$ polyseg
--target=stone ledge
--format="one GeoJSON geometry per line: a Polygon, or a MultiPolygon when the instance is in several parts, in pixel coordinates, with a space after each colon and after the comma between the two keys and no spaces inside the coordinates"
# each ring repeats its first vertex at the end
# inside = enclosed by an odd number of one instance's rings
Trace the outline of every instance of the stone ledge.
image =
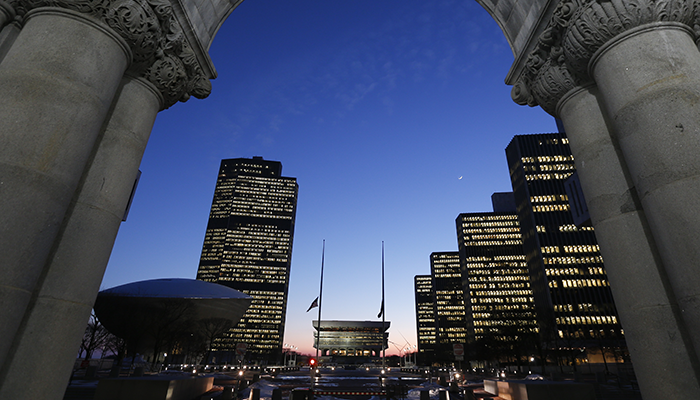
{"type": "Polygon", "coordinates": [[[593,385],[585,383],[545,381],[517,380],[500,381],[492,380],[484,380],[484,389],[491,394],[495,395],[506,400],[559,400],[563,399],[570,400],[595,400],[595,390],[593,385]]]}
{"type": "Polygon", "coordinates": [[[120,378],[104,379],[100,380],[94,399],[97,400],[190,400],[199,396],[209,391],[213,386],[214,377],[187,377],[156,376],[152,377],[120,378]]]}

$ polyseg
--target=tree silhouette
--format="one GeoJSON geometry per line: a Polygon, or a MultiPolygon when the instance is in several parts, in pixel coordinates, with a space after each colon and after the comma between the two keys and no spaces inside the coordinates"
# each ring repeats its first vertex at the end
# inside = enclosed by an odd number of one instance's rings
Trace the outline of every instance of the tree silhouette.
{"type": "Polygon", "coordinates": [[[107,340],[110,333],[102,325],[93,310],[88,321],[80,346],[78,357],[81,358],[83,351],[85,354],[85,359],[87,360],[91,358],[93,354],[97,349],[104,348],[107,340]]]}

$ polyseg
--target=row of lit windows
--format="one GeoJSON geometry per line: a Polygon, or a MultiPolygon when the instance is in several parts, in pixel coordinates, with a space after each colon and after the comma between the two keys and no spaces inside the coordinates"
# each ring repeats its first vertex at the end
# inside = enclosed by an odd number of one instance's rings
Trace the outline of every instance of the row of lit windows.
{"type": "Polygon", "coordinates": [[[450,253],[433,253],[432,256],[433,260],[437,260],[452,259],[452,260],[456,258],[458,259],[458,255],[450,253]]]}
{"type": "MultiPolygon", "coordinates": [[[[489,297],[475,298],[472,293],[471,303],[487,303],[485,304],[491,303],[530,303],[534,302],[534,297],[509,297],[505,298],[501,297],[489,297]]],[[[522,291],[527,293],[525,294],[531,294],[531,291],[522,291]]]]}
{"type": "Polygon", "coordinates": [[[544,203],[551,202],[564,201],[564,202],[568,201],[568,196],[566,195],[544,195],[540,196],[531,196],[529,200],[533,203],[544,203]]]}
{"type": "Polygon", "coordinates": [[[511,214],[506,215],[495,215],[473,216],[466,216],[462,217],[462,221],[485,221],[508,220],[512,220],[517,219],[517,215],[511,214]]]}
{"type": "Polygon", "coordinates": [[[480,291],[470,292],[470,295],[472,292],[474,296],[486,297],[503,296],[507,296],[528,295],[532,293],[532,292],[528,290],[517,290],[501,291],[495,290],[497,291],[480,291]]]}
{"type": "Polygon", "coordinates": [[[287,273],[287,266],[278,266],[262,265],[258,264],[254,265],[238,265],[234,263],[222,263],[222,269],[229,271],[241,270],[242,271],[247,272],[274,273],[272,274],[287,273]]]}
{"type": "Polygon", "coordinates": [[[462,222],[462,229],[472,228],[493,227],[512,227],[518,225],[518,221],[513,219],[508,221],[489,221],[467,222],[462,222]]]}
{"type": "Polygon", "coordinates": [[[536,320],[526,319],[505,320],[503,319],[486,319],[484,320],[477,320],[473,321],[474,326],[507,326],[516,325],[516,320],[518,325],[536,325],[536,320]]]}
{"type": "Polygon", "coordinates": [[[567,204],[556,204],[552,205],[536,205],[532,206],[533,212],[546,212],[565,211],[569,211],[570,209],[569,205],[567,204]]]}
{"type": "MultiPolygon", "coordinates": [[[[471,240],[497,239],[520,239],[520,234],[519,232],[516,234],[497,234],[475,235],[471,235],[471,240]]],[[[469,236],[465,236],[465,240],[470,240],[469,236]]]]}
{"type": "Polygon", "coordinates": [[[585,275],[585,274],[583,269],[575,268],[550,268],[545,270],[546,275],[549,276],[575,275],[585,275]]]}
{"type": "Polygon", "coordinates": [[[475,256],[468,257],[464,260],[468,262],[471,261],[489,261],[493,260],[500,261],[525,260],[525,255],[501,255],[492,257],[482,256],[475,256]]]}
{"type": "MultiPolygon", "coordinates": [[[[557,162],[570,161],[574,161],[573,155],[563,156],[565,155],[555,155],[553,156],[548,156],[528,157],[522,157],[521,159],[523,163],[534,163],[536,159],[536,161],[540,163],[549,162],[557,162]]],[[[568,143],[568,139],[562,139],[567,141],[565,142],[568,143]]]]}
{"type": "Polygon", "coordinates": [[[521,283],[508,283],[488,284],[484,283],[480,284],[470,284],[469,287],[471,289],[512,289],[529,288],[529,282],[523,282],[521,283]]]}
{"type": "Polygon", "coordinates": [[[617,320],[616,316],[569,316],[565,317],[560,317],[556,318],[556,323],[559,325],[580,325],[603,324],[617,324],[617,320]]]}
{"type": "Polygon", "coordinates": [[[272,215],[266,214],[252,213],[232,212],[231,215],[260,218],[275,219],[284,219],[291,220],[293,216],[289,215],[272,215]]]}
{"type": "Polygon", "coordinates": [[[513,262],[511,263],[488,263],[481,264],[469,263],[466,267],[470,276],[473,275],[511,275],[526,274],[527,270],[521,267],[526,267],[526,262],[513,262]],[[505,267],[510,269],[500,269],[505,267]]]}
{"type": "Polygon", "coordinates": [[[542,171],[560,171],[575,170],[575,166],[572,164],[552,164],[548,165],[544,164],[540,164],[538,168],[542,171]]]}
{"type": "Polygon", "coordinates": [[[574,253],[595,252],[599,252],[600,250],[598,245],[577,245],[573,246],[562,246],[564,247],[564,251],[568,253],[574,253]]]}
{"type": "Polygon", "coordinates": [[[569,172],[570,173],[557,173],[535,174],[530,174],[526,175],[526,181],[541,180],[553,180],[551,179],[560,180],[565,180],[573,174],[569,172]]]}
{"type": "Polygon", "coordinates": [[[465,331],[467,329],[464,327],[449,327],[443,328],[442,326],[439,330],[442,332],[448,332],[461,333],[465,331]]]}
{"type": "Polygon", "coordinates": [[[436,308],[438,315],[454,315],[453,312],[464,314],[464,301],[458,302],[436,302],[436,308]],[[452,311],[456,309],[458,311],[452,311]],[[447,313],[449,314],[442,314],[447,313]]]}
{"type": "MultiPolygon", "coordinates": [[[[495,317],[497,320],[508,321],[512,321],[512,319],[504,318],[504,316],[500,314],[488,313],[480,313],[472,313],[473,319],[491,319],[495,317]]],[[[529,312],[519,312],[517,315],[522,318],[517,319],[528,319],[534,318],[533,313],[529,312]]]]}
{"type": "MultiPolygon", "coordinates": [[[[519,275],[512,274],[514,275],[508,275],[501,275],[489,277],[484,277],[482,276],[474,278],[470,278],[470,282],[506,282],[521,281],[525,281],[529,280],[529,276],[519,275]]],[[[513,273],[511,270],[507,272],[513,273]]],[[[470,273],[471,275],[471,270],[470,273]]]]}
{"type": "Polygon", "coordinates": [[[542,246],[541,249],[542,253],[546,254],[559,253],[560,251],[560,250],[559,246],[542,246]]]}
{"type": "Polygon", "coordinates": [[[502,241],[470,241],[463,244],[466,246],[511,246],[522,245],[522,240],[504,240],[502,241]]]}
{"type": "Polygon", "coordinates": [[[559,227],[559,231],[562,232],[566,232],[585,231],[594,231],[594,228],[591,226],[587,226],[577,227],[576,225],[570,224],[568,225],[563,225],[559,227]]]}
{"type": "Polygon", "coordinates": [[[544,257],[544,264],[548,265],[565,264],[602,264],[603,260],[602,256],[590,256],[586,257],[544,257]]]}
{"type": "Polygon", "coordinates": [[[472,312],[485,311],[514,311],[521,312],[522,310],[526,310],[533,309],[535,305],[529,304],[500,304],[496,305],[472,305],[471,308],[472,312]]]}
{"type": "MultiPolygon", "coordinates": [[[[595,312],[599,311],[599,306],[589,303],[582,303],[576,305],[576,310],[584,312],[595,312]]],[[[573,312],[575,307],[571,304],[559,304],[554,306],[554,311],[559,312],[573,312]]]]}
{"type": "Polygon", "coordinates": [[[456,278],[460,278],[461,276],[461,274],[457,273],[439,273],[436,271],[435,275],[436,279],[456,278]]]}
{"type": "Polygon", "coordinates": [[[487,228],[479,228],[467,229],[463,229],[463,234],[484,233],[495,233],[520,232],[520,228],[516,226],[509,227],[487,228]]]}
{"type": "MultiPolygon", "coordinates": [[[[561,280],[561,284],[563,288],[593,287],[605,287],[609,286],[608,281],[599,279],[581,279],[579,280],[561,280]]],[[[553,288],[557,288],[560,286],[556,280],[549,281],[549,287],[553,288]]]]}

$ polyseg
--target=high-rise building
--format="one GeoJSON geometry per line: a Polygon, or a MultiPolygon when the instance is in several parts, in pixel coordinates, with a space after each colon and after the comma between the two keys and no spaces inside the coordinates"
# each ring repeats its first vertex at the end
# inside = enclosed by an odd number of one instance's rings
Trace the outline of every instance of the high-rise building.
{"type": "Polygon", "coordinates": [[[283,177],[281,162],[264,160],[260,157],[222,160],[215,190],[197,275],[197,279],[222,284],[250,295],[253,299],[251,306],[236,327],[232,328],[225,336],[214,343],[214,350],[218,353],[219,361],[232,359],[237,344],[245,343],[247,351],[245,358],[271,362],[275,362],[281,357],[286,311],[298,186],[295,178],[283,177]]]}
{"type": "Polygon", "coordinates": [[[433,283],[431,275],[417,275],[414,279],[416,321],[418,349],[417,361],[419,365],[430,365],[435,357],[436,340],[435,306],[433,295],[433,283]]]}
{"type": "Polygon", "coordinates": [[[460,214],[456,220],[461,269],[462,283],[466,305],[468,347],[477,359],[484,357],[497,357],[526,356],[518,353],[538,340],[535,307],[517,214],[514,211],[514,204],[512,193],[493,195],[494,211],[502,210],[502,212],[468,213],[460,214]]]}
{"type": "Polygon", "coordinates": [[[539,326],[550,347],[567,348],[600,348],[623,345],[624,341],[603,262],[593,228],[589,226],[578,226],[574,224],[564,183],[575,170],[574,161],[570,151],[567,138],[562,134],[516,135],[507,148],[506,152],[523,239],[523,243],[535,301],[539,326]]]}
{"type": "Polygon", "coordinates": [[[433,252],[430,257],[435,309],[436,331],[436,358],[443,361],[454,360],[452,352],[453,344],[466,344],[467,337],[466,314],[464,296],[461,280],[459,252],[433,252]]]}

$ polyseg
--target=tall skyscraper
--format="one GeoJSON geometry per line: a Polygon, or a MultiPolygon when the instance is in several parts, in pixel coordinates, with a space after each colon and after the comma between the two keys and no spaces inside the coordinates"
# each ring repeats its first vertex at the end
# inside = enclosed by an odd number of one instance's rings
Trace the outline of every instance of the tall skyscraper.
{"type": "Polygon", "coordinates": [[[493,195],[494,211],[502,212],[468,213],[460,214],[456,221],[460,258],[462,282],[466,305],[468,343],[473,355],[479,360],[488,351],[499,357],[526,356],[518,353],[538,339],[535,307],[519,224],[512,193],[493,195]]]}
{"type": "Polygon", "coordinates": [[[247,347],[246,359],[254,359],[266,362],[276,362],[281,355],[285,321],[298,186],[295,178],[283,177],[281,162],[264,160],[260,157],[222,160],[215,190],[197,275],[197,279],[222,284],[250,295],[253,299],[251,306],[236,327],[232,328],[225,336],[214,343],[214,348],[221,360],[225,359],[231,361],[237,344],[244,343],[247,347]]]}
{"type": "Polygon", "coordinates": [[[574,224],[564,183],[575,170],[574,162],[569,147],[567,138],[562,134],[516,135],[507,148],[506,152],[523,238],[523,242],[534,295],[540,329],[551,347],[568,348],[600,348],[624,345],[624,341],[603,262],[592,227],[583,226],[579,227],[574,224]]]}
{"type": "Polygon", "coordinates": [[[435,310],[432,275],[418,275],[414,277],[416,322],[418,346],[418,354],[417,361],[419,365],[430,365],[434,359],[436,344],[436,333],[435,310]]]}
{"type": "Polygon", "coordinates": [[[465,344],[467,339],[466,313],[463,288],[462,288],[459,257],[459,252],[433,252],[430,257],[434,296],[436,327],[436,357],[443,361],[454,360],[452,351],[454,344],[465,344]]]}

